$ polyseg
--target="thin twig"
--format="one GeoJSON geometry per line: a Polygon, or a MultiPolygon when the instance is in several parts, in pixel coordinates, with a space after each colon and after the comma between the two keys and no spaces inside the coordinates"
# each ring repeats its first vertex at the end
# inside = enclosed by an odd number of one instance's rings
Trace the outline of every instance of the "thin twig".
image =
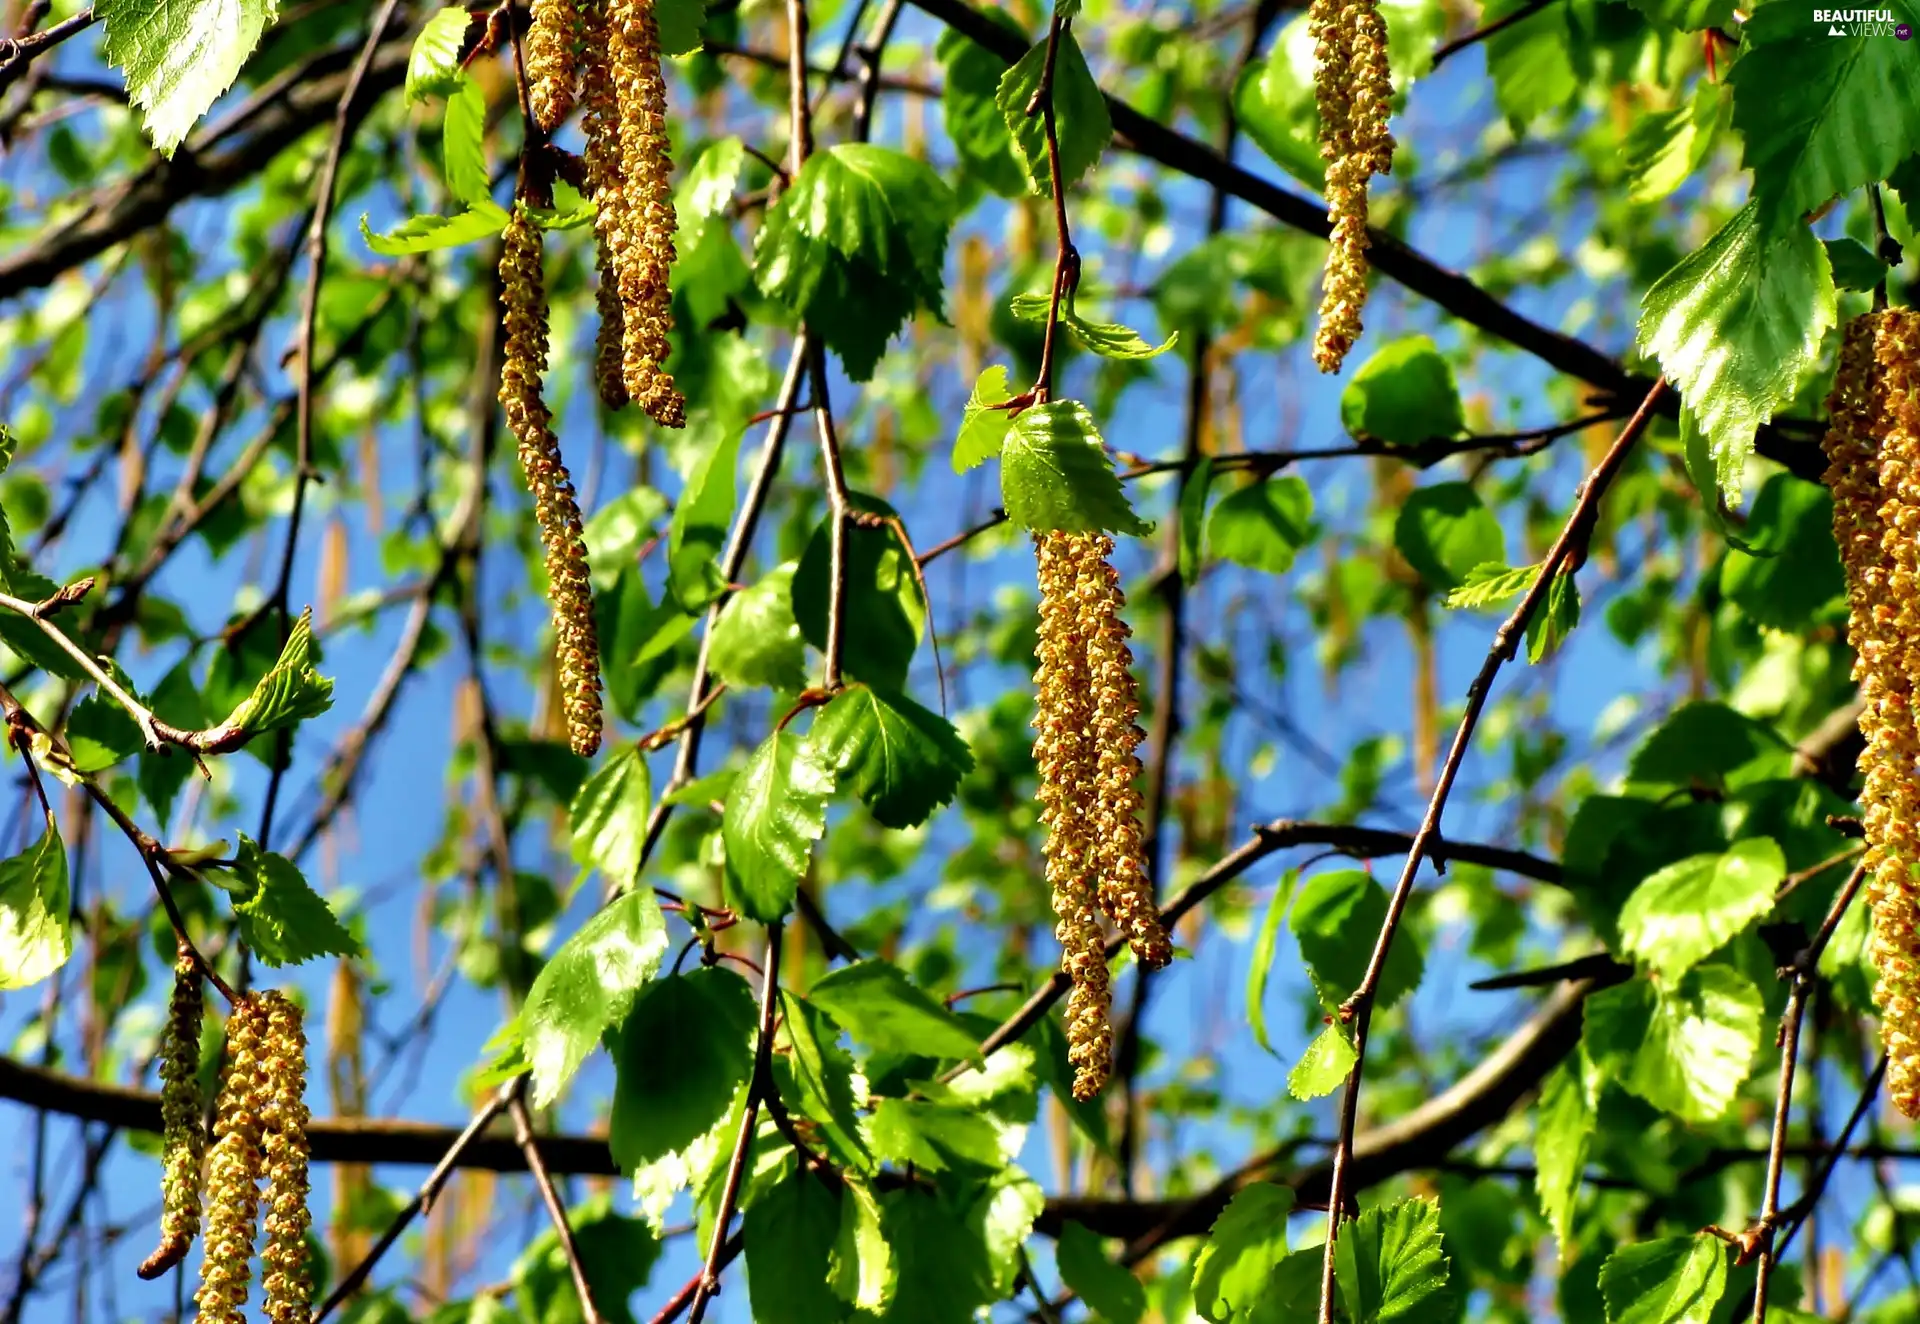
{"type": "Polygon", "coordinates": [[[1465,708],[1425,813],[1410,848],[1361,984],[1340,1008],[1340,1018],[1352,1026],[1355,1060],[1348,1076],[1340,1113],[1340,1141],[1333,1158],[1318,1324],[1332,1324],[1336,1286],[1336,1246],[1339,1220],[1350,1197],[1347,1181],[1374,996],[1418,870],[1439,834],[1440,820],[1497,673],[1514,654],[1533,616],[1543,607],[1558,575],[1578,563],[1598,514],[1599,504],[1635,443],[1651,423],[1665,383],[1657,380],[1613,445],[1583,483],[1571,514],[1523,599],[1499,629],[1466,698],[1465,708]]]}
{"type": "Polygon", "coordinates": [[[1433,52],[1431,67],[1436,68],[1451,56],[1508,28],[1550,7],[1556,0],[1529,0],[1529,2],[1513,12],[1449,42],[1444,43],[1433,52]]]}
{"type": "Polygon", "coordinates": [[[513,1124],[515,1139],[525,1156],[528,1168],[548,1213],[573,1280],[586,1324],[599,1324],[602,1317],[594,1305],[590,1286],[576,1240],[565,1209],[538,1149],[524,1097],[527,1077],[523,1075],[511,1082],[507,1107],[513,1124]]]}
{"type": "Polygon", "coordinates": [[[815,344],[810,363],[816,419],[829,504],[830,535],[829,590],[824,688],[828,696],[840,690],[844,645],[847,580],[847,542],[853,510],[846,484],[842,457],[831,414],[823,345],[815,344]]]}

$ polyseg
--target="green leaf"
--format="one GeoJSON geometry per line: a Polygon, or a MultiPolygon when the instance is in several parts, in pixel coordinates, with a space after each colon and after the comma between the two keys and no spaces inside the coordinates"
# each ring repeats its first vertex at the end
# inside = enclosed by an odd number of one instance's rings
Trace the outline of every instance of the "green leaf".
{"type": "Polygon", "coordinates": [[[1289,870],[1270,897],[1250,960],[1246,989],[1247,1015],[1257,1044],[1266,1052],[1273,1054],[1267,1031],[1265,1009],[1266,991],[1278,935],[1298,882],[1298,870],[1289,870]]]}
{"type": "Polygon", "coordinates": [[[1887,277],[1890,267],[1865,246],[1852,238],[1845,237],[1835,240],[1823,240],[1836,287],[1840,289],[1865,292],[1872,290],[1887,277]]]}
{"type": "Polygon", "coordinates": [[[806,686],[805,641],[794,615],[791,589],[798,562],[788,562],[770,571],[760,581],[730,596],[712,627],[709,658],[714,675],[735,689],[762,687],[785,693],[798,691],[806,686]]]}
{"type": "MultiPolygon", "coordinates": [[[[846,676],[888,689],[903,689],[927,621],[927,607],[911,551],[891,523],[855,523],[845,531],[845,626],[842,639],[842,665],[846,676]]],[[[831,588],[831,521],[823,521],[810,537],[792,583],[791,598],[796,619],[807,642],[822,653],[826,649],[831,588]]],[[[897,513],[885,502],[857,491],[849,494],[855,511],[891,518],[897,513]]]]}
{"type": "Polygon", "coordinates": [[[260,962],[273,967],[300,964],[324,955],[350,957],[364,954],[361,945],[341,924],[323,898],[312,889],[296,866],[284,856],[262,850],[244,834],[240,834],[232,868],[236,883],[232,902],[242,938],[260,962]]]}
{"type": "Polygon", "coordinates": [[[875,1155],[894,1164],[909,1165],[932,1172],[959,1171],[996,1171],[1004,1165],[1008,1157],[1002,1150],[1002,1128],[990,1115],[972,1108],[884,1097],[876,1103],[868,1128],[875,1155]]]}
{"type": "Polygon", "coordinates": [[[1775,892],[1785,878],[1787,864],[1778,845],[1770,839],[1756,837],[1738,842],[1724,854],[1695,855],[1659,870],[1640,883],[1622,909],[1618,922],[1624,951],[1651,967],[1663,980],[1674,981],[1772,909],[1775,892]]]}
{"type": "Polygon", "coordinates": [[[799,737],[785,730],[775,732],[759,745],[732,785],[726,798],[721,832],[726,850],[726,892],[729,902],[746,917],[762,923],[775,923],[788,912],[811,853],[811,843],[824,834],[826,802],[833,789],[832,775],[809,758],[799,737]]]}
{"type": "Polygon", "coordinates": [[[1577,1197],[1595,1123],[1578,1070],[1571,1064],[1561,1064],[1544,1081],[1536,1114],[1534,1145],[1535,1165],[1535,1188],[1541,1209],[1555,1238],[1562,1262],[1567,1258],[1577,1197]]]}
{"type": "Polygon", "coordinates": [[[1438,1205],[1416,1197],[1385,1207],[1376,1207],[1345,1223],[1336,1243],[1336,1272],[1343,1300],[1352,1324],[1386,1324],[1390,1321],[1437,1321],[1452,1317],[1444,1307],[1449,1277],[1448,1259],[1443,1252],[1438,1205]]]}
{"type": "Polygon", "coordinates": [[[676,58],[701,49],[702,39],[701,35],[705,20],[705,0],[656,0],[653,10],[658,25],[661,54],[676,58]]]}
{"type": "Polygon", "coordinates": [[[1357,439],[1410,446],[1434,439],[1452,438],[1465,429],[1461,403],[1452,368],[1428,336],[1414,335],[1390,342],[1371,354],[1341,394],[1341,417],[1345,428],[1357,439]]]}
{"type": "Polygon", "coordinates": [[[1730,110],[1731,100],[1724,95],[1724,84],[1701,78],[1689,102],[1667,111],[1646,111],[1636,118],[1621,149],[1621,162],[1628,180],[1628,198],[1635,203],[1649,203],[1663,200],[1679,188],[1707,158],[1730,110]]]}
{"type": "Polygon", "coordinates": [[[1287,1254],[1286,1219],[1295,1204],[1292,1189],[1263,1181],[1248,1185],[1237,1192],[1213,1224],[1207,1241],[1195,1259],[1192,1283],[1193,1309],[1203,1318],[1216,1324],[1245,1320],[1264,1295],[1270,1276],[1287,1254]]]}
{"type": "Polygon", "coordinates": [[[638,888],[620,896],[586,921],[548,960],[533,982],[521,1015],[525,1052],[531,1069],[535,1105],[544,1107],[557,1099],[562,1088],[607,1029],[620,1021],[657,970],[668,944],[665,919],[652,888],[638,888]]]}
{"type": "MultiPolygon", "coordinates": [[[[120,703],[97,690],[76,704],[68,717],[65,734],[75,770],[84,774],[99,773],[143,751],[147,746],[138,726],[120,703]]],[[[174,749],[167,755],[185,766],[191,763],[190,757],[174,749]]],[[[123,677],[116,675],[115,680],[125,685],[123,677]]]]}
{"type": "Polygon", "coordinates": [[[411,50],[406,77],[405,96],[409,104],[434,96],[452,96],[467,79],[459,61],[461,52],[474,18],[463,6],[439,9],[424,25],[411,50]]]}
{"type": "Polygon", "coordinates": [[[1634,981],[1594,994],[1586,1003],[1583,1042],[1594,1066],[1629,1092],[1689,1122],[1709,1122],[1723,1115],[1750,1070],[1762,1033],[1763,1000],[1749,979],[1728,965],[1707,964],[1693,967],[1676,987],[1658,990],[1645,981],[1634,981]]]}
{"type": "Polygon", "coordinates": [[[1700,31],[1707,28],[1719,27],[1729,22],[1735,8],[1735,0],[1628,0],[1634,8],[1661,25],[1686,31],[1700,31]]]}
{"type": "Polygon", "coordinates": [[[1345,1082],[1357,1059],[1357,1050],[1336,1017],[1311,1041],[1288,1076],[1288,1089],[1293,1098],[1305,1101],[1331,1094],[1345,1082]]]}
{"type": "MultiPolygon", "coordinates": [[[[1753,196],[1762,211],[1789,224],[1833,197],[1885,178],[1920,146],[1920,86],[1914,80],[1910,45],[1880,34],[1835,36],[1800,7],[1760,5],[1741,30],[1741,52],[1727,77],[1734,98],[1732,123],[1746,145],[1742,163],[1753,172],[1753,196]]],[[[1913,22],[1915,14],[1906,0],[1886,0],[1896,22],[1913,22]]]]}
{"type": "Polygon", "coordinates": [[[1726,1245],[1714,1237],[1703,1233],[1690,1237],[1661,1238],[1624,1246],[1610,1255],[1600,1270],[1599,1285],[1606,1302],[1609,1324],[1707,1324],[1727,1284],[1726,1245]]]}
{"type": "Polygon", "coordinates": [[[1496,105],[1518,135],[1533,121],[1566,107],[1585,83],[1585,76],[1574,64],[1573,34],[1563,5],[1549,5],[1542,10],[1533,10],[1529,0],[1489,0],[1480,10],[1479,23],[1489,29],[1501,20],[1521,15],[1484,39],[1486,66],[1493,83],[1496,105]]]}
{"type": "Polygon", "coordinates": [[[1789,401],[1800,377],[1818,355],[1823,336],[1835,324],[1836,302],[1825,250],[1807,228],[1793,221],[1764,225],[1758,205],[1750,202],[1701,247],[1651,286],[1643,300],[1637,338],[1642,352],[1656,357],[1705,433],[1731,505],[1739,503],[1738,475],[1753,447],[1755,429],[1789,401]]]}
{"type": "MultiPolygon", "coordinates": [[[[1312,981],[1324,1006],[1331,1012],[1360,984],[1387,913],[1388,896],[1381,884],[1365,871],[1347,870],[1317,874],[1302,884],[1290,915],[1290,928],[1297,938],[1312,981]]],[[[1424,965],[1413,935],[1402,928],[1390,949],[1376,997],[1376,1009],[1386,1009],[1419,985],[1424,965]]]]}
{"type": "Polygon", "coordinates": [[[977,1056],[978,1040],[958,1018],[942,1004],[909,981],[899,968],[884,960],[871,959],[844,966],[825,975],[809,992],[809,1002],[828,1014],[858,1042],[878,1050],[943,1059],[972,1059],[977,1056]]]}
{"type": "Polygon", "coordinates": [[[614,1160],[628,1174],[665,1155],[679,1151],[720,1122],[730,1110],[736,1093],[751,1074],[757,1018],[753,994],[744,980],[732,971],[714,967],[656,980],[640,989],[609,1044],[617,1072],[608,1133],[614,1160]]]}
{"type": "Polygon", "coordinates": [[[1185,479],[1181,488],[1178,506],[1179,531],[1178,568],[1182,581],[1190,586],[1198,582],[1201,551],[1206,525],[1208,499],[1214,476],[1213,459],[1207,456],[1201,456],[1185,479]]]}
{"type": "Polygon", "coordinates": [[[1028,531],[1103,532],[1142,535],[1152,528],[1135,515],[1115,473],[1091,414],[1078,401],[1062,400],[1036,406],[1020,413],[1005,441],[1002,457],[1002,500],[1012,523],[1028,531]]]}
{"type": "Polygon", "coordinates": [[[1486,562],[1505,564],[1504,535],[1496,518],[1468,483],[1451,482],[1421,487],[1409,495],[1401,507],[1394,526],[1395,545],[1422,578],[1437,589],[1448,590],[1465,584],[1469,573],[1486,562]]]}
{"type": "Polygon", "coordinates": [[[1068,1219],[1062,1226],[1056,1250],[1056,1263],[1063,1281],[1104,1324],[1137,1324],[1146,1312],[1146,1290],[1130,1270],[1108,1259],[1099,1237],[1077,1222],[1068,1219]]]}
{"type": "Polygon", "coordinates": [[[1234,106],[1241,126],[1258,147],[1292,177],[1318,192],[1325,190],[1325,163],[1319,153],[1319,124],[1312,76],[1303,77],[1285,50],[1283,40],[1270,57],[1250,63],[1239,76],[1234,87],[1234,106]]]}
{"type": "Polygon", "coordinates": [[[327,711],[332,705],[333,680],[320,676],[315,668],[320,656],[311,630],[311,607],[297,618],[274,664],[218,727],[223,736],[233,735],[236,745],[264,733],[297,726],[301,722],[327,711]]]}
{"type": "Polygon", "coordinates": [[[789,1052],[774,1061],[775,1073],[790,1109],[818,1123],[831,1151],[842,1162],[867,1171],[874,1166],[857,1116],[852,1055],[838,1046],[840,1029],[826,1014],[800,996],[781,991],[789,1052]]]}
{"type": "MultiPolygon", "coordinates": [[[[1070,29],[1062,31],[1057,42],[1052,95],[1062,186],[1071,189],[1098,161],[1114,132],[1105,100],[1070,29]]],[[[995,98],[1007,126],[1014,150],[1026,168],[1034,192],[1052,198],[1053,190],[1042,113],[1027,114],[1027,107],[1040,87],[1046,60],[1046,42],[1040,42],[1002,76],[995,98]]]]}
{"type": "Polygon", "coordinates": [[[821,1178],[807,1172],[791,1171],[762,1195],[747,1211],[743,1222],[749,1293],[754,1324],[828,1324],[848,1318],[847,1308],[828,1283],[828,1262],[837,1242],[845,1194],[835,1194],[821,1178]]]}
{"type": "Polygon", "coordinates": [[[754,273],[761,290],[800,318],[840,356],[849,375],[856,383],[870,379],[888,340],[918,308],[940,314],[945,250],[954,202],[951,192],[927,165],[892,149],[846,142],[814,153],[767,214],[755,244],[754,273]]]}
{"type": "MultiPolygon", "coordinates": [[[[170,748],[160,752],[142,750],[139,755],[136,778],[140,791],[163,824],[170,821],[174,803],[180,791],[194,774],[194,762],[181,750],[170,748]]],[[[151,696],[143,696],[157,715],[184,729],[199,730],[208,722],[204,700],[193,679],[192,657],[189,653],[163,677],[151,696]]]]}
{"type": "Polygon", "coordinates": [[[727,587],[718,562],[726,542],[736,500],[736,471],[738,455],[744,431],[730,428],[696,466],[674,507],[668,533],[668,581],[674,598],[686,612],[697,612],[707,607],[727,587]]]}
{"type": "Polygon", "coordinates": [[[123,68],[129,101],[142,112],[143,125],[157,150],[168,158],[200,118],[232,84],[274,15],[273,0],[101,0],[92,11],[105,30],[100,53],[108,64],[123,68]]]}
{"type": "Polygon", "coordinates": [[[478,83],[463,78],[448,99],[443,130],[443,153],[447,184],[452,197],[476,210],[492,205],[491,184],[485,153],[486,101],[478,83]]]}
{"type": "Polygon", "coordinates": [[[1836,604],[1845,591],[1844,577],[1832,531],[1832,498],[1824,486],[1776,473],[1763,484],[1748,516],[1745,532],[1751,544],[1728,551],[1720,576],[1720,590],[1754,622],[1777,630],[1805,630],[1829,604],[1836,604]]]}
{"type": "Polygon", "coordinates": [[[650,805],[651,791],[648,765],[636,747],[620,751],[581,785],[570,803],[569,816],[574,862],[598,869],[609,883],[624,888],[637,880],[650,805]]]}
{"type": "Polygon", "coordinates": [[[611,586],[621,571],[634,565],[644,547],[656,536],[661,518],[670,512],[670,502],[653,487],[635,483],[601,507],[585,524],[583,534],[589,567],[596,592],[604,592],[611,586]]]}
{"type": "Polygon", "coordinates": [[[1581,606],[1577,584],[1570,570],[1562,569],[1557,573],[1547,591],[1546,597],[1528,621],[1527,632],[1528,655],[1530,663],[1538,664],[1553,653],[1579,623],[1581,606]]]}
{"type": "MultiPolygon", "coordinates": [[[[1027,191],[1027,177],[1024,163],[1015,151],[1009,130],[995,98],[1008,65],[997,55],[951,29],[941,37],[937,51],[945,63],[942,103],[948,136],[967,174],[1001,197],[1018,197],[1027,191]]],[[[1005,11],[989,7],[984,16],[1024,38],[1026,34],[1005,11]]]]}
{"type": "MultiPolygon", "coordinates": [[[[568,1218],[579,1259],[599,1319],[606,1324],[635,1324],[630,1303],[633,1294],[645,1285],[663,1247],[645,1222],[613,1213],[607,1197],[596,1197],[570,1209],[568,1218]]],[[[566,1254],[556,1233],[548,1229],[530,1244],[513,1268],[516,1310],[495,1303],[491,1311],[483,1311],[479,1303],[489,1299],[485,1294],[476,1298],[472,1314],[449,1324],[587,1324],[566,1254]]],[[[377,1324],[373,1319],[359,1319],[356,1324],[377,1324]]],[[[402,1313],[394,1323],[409,1318],[402,1313]]],[[[437,1313],[426,1318],[441,1320],[437,1313]]]]}
{"type": "Polygon", "coordinates": [[[1277,575],[1291,569],[1296,553],[1313,538],[1313,496],[1305,481],[1295,475],[1257,481],[1228,494],[1215,504],[1207,523],[1206,542],[1212,556],[1257,570],[1277,575]]]}
{"type": "Polygon", "coordinates": [[[496,236],[503,231],[509,219],[508,213],[493,202],[488,202],[453,216],[425,215],[410,218],[392,231],[382,234],[372,233],[363,214],[360,227],[365,243],[376,254],[393,257],[453,247],[496,236]]]}
{"type": "Polygon", "coordinates": [[[1007,409],[993,407],[1004,403],[1011,398],[1008,369],[1003,365],[988,366],[981,374],[964,409],[962,422],[953,447],[951,462],[954,473],[966,472],[988,459],[997,457],[1013,424],[1013,416],[1007,409]]]}
{"type": "Polygon", "coordinates": [[[1478,564],[1468,571],[1461,584],[1447,593],[1446,606],[1450,609],[1474,609],[1498,605],[1524,593],[1540,571],[1537,565],[1509,568],[1501,560],[1478,564]]]}
{"type": "Polygon", "coordinates": [[[1695,784],[1722,785],[1731,774],[1771,752],[1786,753],[1778,737],[1768,728],[1732,708],[1720,703],[1691,702],[1674,711],[1636,750],[1628,765],[1629,781],[1676,786],[1695,784]]]}
{"type": "Polygon", "coordinates": [[[1100,357],[1125,361],[1140,361],[1157,357],[1172,348],[1178,342],[1178,331],[1170,333],[1166,340],[1157,345],[1151,344],[1137,332],[1123,324],[1089,321],[1076,313],[1071,297],[1061,312],[1061,321],[1082,345],[1100,357]]]}
{"type": "Polygon", "coordinates": [[[47,815],[43,833],[21,853],[0,862],[0,990],[23,988],[40,982],[64,966],[72,954],[71,895],[67,861],[63,843],[53,818],[47,815]]]}
{"type": "Polygon", "coordinates": [[[900,693],[855,685],[834,698],[818,714],[806,740],[813,762],[833,773],[838,783],[850,785],[883,826],[895,828],[915,827],[952,799],[962,777],[973,768],[973,759],[965,741],[949,722],[900,693]]]}
{"type": "Polygon", "coordinates": [[[879,1201],[871,1186],[856,1178],[848,1178],[841,1193],[839,1229],[828,1262],[828,1282],[835,1295],[858,1310],[873,1313],[884,1312],[892,1300],[898,1272],[897,1258],[887,1239],[879,1201]]]}

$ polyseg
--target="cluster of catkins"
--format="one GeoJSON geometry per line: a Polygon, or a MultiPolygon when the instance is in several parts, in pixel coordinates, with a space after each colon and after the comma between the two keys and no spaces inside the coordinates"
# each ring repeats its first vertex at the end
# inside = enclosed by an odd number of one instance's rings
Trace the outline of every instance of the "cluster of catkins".
{"type": "Polygon", "coordinates": [[[1309,29],[1316,42],[1316,94],[1320,125],[1319,152],[1327,163],[1325,192],[1332,231],[1324,275],[1323,297],[1313,351],[1316,365],[1325,373],[1337,373],[1362,330],[1362,312],[1367,295],[1368,187],[1371,176],[1390,173],[1395,142],[1388,128],[1392,93],[1386,28],[1375,0],[1312,0],[1308,10],[1309,29]]]}
{"type": "Polygon", "coordinates": [[[1845,328],[1824,447],[1830,465],[1825,476],[1833,495],[1835,536],[1846,572],[1850,610],[1848,631],[1864,706],[1858,723],[1866,744],[1859,761],[1873,920],[1872,954],[1888,1064],[1889,1097],[1906,1117],[1920,1117],[1920,873],[1920,727],[1913,707],[1920,678],[1920,313],[1894,308],[1860,316],[1845,328]]]}
{"type": "Polygon", "coordinates": [[[1035,759],[1038,768],[1047,875],[1062,951],[1062,968],[1073,983],[1065,1015],[1075,1098],[1085,1101],[1098,1093],[1111,1073],[1111,996],[1101,915],[1127,936],[1136,959],[1146,968],[1164,968],[1173,954],[1145,871],[1136,749],[1142,738],[1127,627],[1118,614],[1124,600],[1110,557],[1114,543],[1101,533],[1046,532],[1035,537],[1040,600],[1036,675],[1035,759]]]}
{"type": "Polygon", "coordinates": [[[202,1164],[205,1168],[204,1256],[196,1299],[200,1319],[209,1324],[243,1324],[265,1180],[266,1243],[262,1250],[264,1313],[273,1324],[307,1324],[313,1314],[307,1240],[309,1179],[308,1113],[304,1103],[306,1043],[299,1008],[278,992],[250,994],[237,1001],[226,1027],[226,1064],[215,1106],[212,1151],[207,1155],[197,1078],[202,981],[191,957],[183,955],[177,967],[171,1012],[163,1044],[164,1205],[161,1247],[140,1267],[141,1277],[154,1278],[181,1261],[201,1224],[202,1164]]]}

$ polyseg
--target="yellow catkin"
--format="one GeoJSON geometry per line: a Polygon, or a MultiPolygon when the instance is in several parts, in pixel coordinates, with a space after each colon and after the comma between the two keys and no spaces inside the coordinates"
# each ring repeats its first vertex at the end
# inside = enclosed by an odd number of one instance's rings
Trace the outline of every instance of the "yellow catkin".
{"type": "Polygon", "coordinates": [[[1327,165],[1325,190],[1331,234],[1323,279],[1323,296],[1313,349],[1314,362],[1325,373],[1337,373],[1361,332],[1368,277],[1368,186],[1373,175],[1390,173],[1394,141],[1388,128],[1392,93],[1386,29],[1375,0],[1314,0],[1309,9],[1309,25],[1316,44],[1316,98],[1321,120],[1320,152],[1327,165]]]}
{"type": "Polygon", "coordinates": [[[669,428],[685,426],[685,403],[664,367],[670,350],[671,300],[669,281],[673,262],[676,218],[671,194],[665,87],[658,30],[651,0],[610,0],[608,59],[618,102],[620,169],[624,183],[624,244],[614,253],[623,308],[623,367],[627,394],[656,422],[669,428]]]}
{"type": "Polygon", "coordinates": [[[581,16],[573,0],[532,0],[524,48],[531,112],[536,123],[544,133],[553,133],[572,111],[575,98],[575,85],[578,75],[581,16]]]}
{"type": "Polygon", "coordinates": [[[1055,932],[1062,948],[1062,969],[1072,981],[1066,1011],[1066,1033],[1075,1076],[1072,1092],[1081,1101],[1097,1096],[1111,1073],[1111,991],[1097,901],[1095,850],[1092,828],[1098,767],[1088,650],[1078,596],[1082,559],[1078,535],[1045,532],[1034,539],[1041,599],[1037,643],[1035,743],[1048,884],[1057,921],[1055,932]]]}
{"type": "Polygon", "coordinates": [[[153,1279],[168,1271],[185,1256],[201,1225],[201,1182],[206,1150],[201,1091],[198,1082],[201,1030],[204,1011],[203,978],[195,957],[183,947],[178,954],[167,1022],[163,1035],[160,1063],[163,1134],[163,1206],[161,1243],[136,1272],[142,1279],[153,1279]]]}
{"type": "Polygon", "coordinates": [[[201,1324],[245,1324],[243,1307],[247,1299],[260,1202],[259,1180],[263,1173],[262,1128],[264,1074],[261,1068],[268,1020],[260,1001],[248,995],[235,1004],[226,1029],[226,1061],[214,1119],[215,1140],[207,1172],[204,1256],[196,1300],[201,1324]]]}
{"type": "Polygon", "coordinates": [[[518,207],[504,232],[500,272],[505,325],[504,364],[499,394],[530,488],[543,544],[556,637],[556,658],[564,713],[572,749],[585,757],[597,752],[603,731],[597,639],[580,512],[541,391],[541,376],[547,366],[548,322],[542,271],[542,233],[518,207]]]}
{"type": "Polygon", "coordinates": [[[1908,1117],[1920,1116],[1920,879],[1920,787],[1915,783],[1920,744],[1913,700],[1920,677],[1920,453],[1920,316],[1909,310],[1889,310],[1860,316],[1845,330],[1824,446],[1830,464],[1825,478],[1833,493],[1835,536],[1848,577],[1850,642],[1856,651],[1854,674],[1862,692],[1862,802],[1873,925],[1872,957],[1888,1062],[1887,1090],[1896,1107],[1908,1117]]]}
{"type": "Polygon", "coordinates": [[[1135,958],[1147,969],[1164,968],[1172,958],[1171,945],[1158,911],[1146,867],[1142,838],[1141,799],[1136,782],[1142,767],[1135,752],[1144,736],[1136,721],[1139,711],[1127,626],[1118,614],[1125,601],[1111,557],[1112,539],[1100,534],[1073,535],[1079,555],[1077,590],[1081,632],[1086,639],[1093,708],[1092,736],[1096,754],[1096,789],[1092,835],[1100,908],[1128,938],[1135,958]]]}
{"type": "Polygon", "coordinates": [[[304,1102],[306,1071],[306,1042],[299,1008],[279,992],[262,995],[267,1018],[261,1069],[264,1077],[263,1152],[269,1192],[262,1253],[264,1313],[273,1324],[309,1324],[312,1290],[307,1240],[309,1179],[308,1112],[304,1102]]]}
{"type": "Polygon", "coordinates": [[[583,17],[587,63],[582,96],[588,182],[596,207],[597,303],[600,321],[596,345],[595,378],[602,402],[610,409],[620,409],[629,402],[624,370],[624,311],[619,285],[620,256],[630,244],[625,182],[620,149],[620,107],[610,55],[614,32],[604,3],[589,3],[583,17]]]}

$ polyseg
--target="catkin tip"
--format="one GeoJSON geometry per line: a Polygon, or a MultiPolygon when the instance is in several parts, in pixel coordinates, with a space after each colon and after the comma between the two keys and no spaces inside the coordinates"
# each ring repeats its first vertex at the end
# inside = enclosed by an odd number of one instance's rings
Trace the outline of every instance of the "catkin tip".
{"type": "Polygon", "coordinates": [[[164,1028],[160,1053],[161,1105],[163,1128],[163,1193],[161,1243],[137,1269],[141,1279],[156,1279],[183,1259],[200,1229],[202,1172],[205,1158],[205,1140],[198,1072],[204,1003],[202,972],[193,954],[182,945],[177,957],[167,1022],[164,1028]]]}
{"type": "Polygon", "coordinates": [[[1313,0],[1307,15],[1316,50],[1315,90],[1320,122],[1320,153],[1327,162],[1325,191],[1331,232],[1323,279],[1323,296],[1312,350],[1315,363],[1323,373],[1337,373],[1361,333],[1368,278],[1368,189],[1371,176],[1390,173],[1394,141],[1388,128],[1392,94],[1386,28],[1375,0],[1313,0]]]}

